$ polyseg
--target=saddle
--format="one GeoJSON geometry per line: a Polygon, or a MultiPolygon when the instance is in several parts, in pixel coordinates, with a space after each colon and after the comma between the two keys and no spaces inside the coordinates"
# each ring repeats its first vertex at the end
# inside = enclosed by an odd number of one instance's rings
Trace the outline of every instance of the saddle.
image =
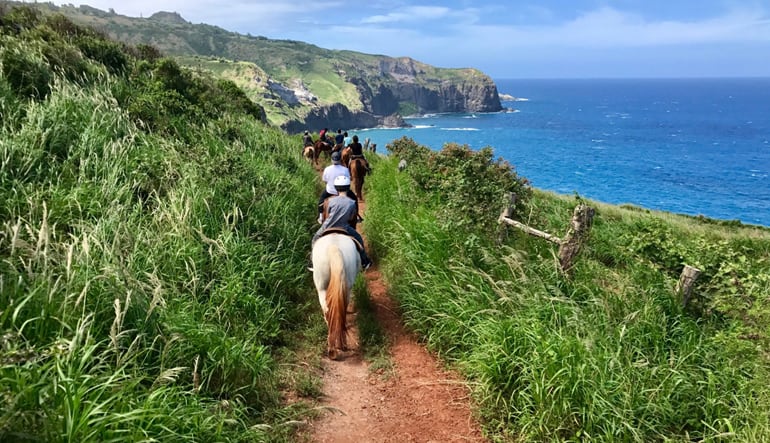
{"type": "Polygon", "coordinates": [[[354,237],[350,236],[347,231],[343,228],[336,227],[332,227],[323,231],[319,237],[319,238],[329,234],[333,234],[333,233],[346,235],[353,241],[356,247],[359,252],[364,249],[363,245],[357,241],[354,237]]]}

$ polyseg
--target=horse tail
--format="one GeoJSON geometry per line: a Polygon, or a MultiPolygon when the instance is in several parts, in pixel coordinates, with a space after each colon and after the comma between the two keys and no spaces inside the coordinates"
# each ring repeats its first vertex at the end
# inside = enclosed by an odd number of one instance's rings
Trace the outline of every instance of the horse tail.
{"type": "Polygon", "coordinates": [[[327,287],[326,298],[328,330],[328,335],[327,344],[330,357],[335,358],[337,349],[346,349],[347,345],[346,343],[347,327],[346,322],[347,300],[347,295],[348,291],[345,267],[342,254],[338,246],[333,244],[329,246],[328,254],[330,273],[330,279],[327,287]]]}

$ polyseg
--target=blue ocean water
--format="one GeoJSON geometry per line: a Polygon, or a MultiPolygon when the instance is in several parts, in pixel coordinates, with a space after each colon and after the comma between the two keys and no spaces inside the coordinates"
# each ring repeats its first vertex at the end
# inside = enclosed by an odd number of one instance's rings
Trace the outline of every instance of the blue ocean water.
{"type": "Polygon", "coordinates": [[[496,155],[510,161],[520,175],[528,178],[535,187],[567,194],[576,192],[585,197],[613,204],[629,203],[648,208],[770,226],[770,79],[682,79],[496,80],[499,92],[515,96],[519,100],[502,102],[508,113],[440,114],[406,119],[415,127],[403,129],[372,129],[354,132],[377,143],[379,152],[385,152],[386,143],[405,135],[433,149],[439,149],[447,142],[466,144],[475,149],[492,146],[496,155]]]}

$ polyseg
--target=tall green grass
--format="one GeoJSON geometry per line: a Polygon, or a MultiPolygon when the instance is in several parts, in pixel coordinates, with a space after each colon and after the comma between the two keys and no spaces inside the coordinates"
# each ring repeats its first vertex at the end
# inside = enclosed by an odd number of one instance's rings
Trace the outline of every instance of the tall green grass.
{"type": "MultiPolygon", "coordinates": [[[[463,214],[452,215],[432,188],[424,186],[426,176],[434,177],[436,160],[424,162],[412,157],[406,172],[398,173],[395,155],[378,163],[367,194],[367,237],[402,308],[406,323],[421,335],[430,348],[463,370],[473,388],[488,436],[494,441],[766,441],[770,436],[770,397],[768,393],[768,330],[767,277],[770,273],[770,232],[752,227],[723,227],[690,218],[614,207],[591,202],[598,210],[591,237],[571,280],[559,272],[554,245],[514,230],[501,237],[498,227],[490,223],[471,227],[463,224],[463,214]],[[684,310],[672,291],[684,262],[705,270],[696,290],[696,302],[684,310]]],[[[516,216],[542,230],[562,235],[569,221],[576,199],[536,191],[516,216]]]]}
{"type": "MultiPolygon", "coordinates": [[[[95,35],[79,33],[79,61],[90,67],[77,81],[50,61],[41,35],[69,26],[30,14],[18,27],[8,25],[19,18],[5,10],[0,15],[3,43],[0,58],[0,304],[0,441],[291,441],[297,420],[310,414],[307,404],[286,405],[280,391],[289,389],[277,363],[294,336],[317,310],[304,267],[313,227],[317,175],[296,153],[297,141],[259,122],[252,106],[235,102],[217,109],[217,101],[241,96],[228,85],[193,77],[161,60],[154,65],[123,52],[127,76],[108,69],[115,46],[95,35]],[[159,110],[152,125],[133,112],[132,99],[165,96],[173,89],[179,108],[159,110]],[[51,77],[15,77],[21,61],[51,77]],[[164,83],[148,84],[147,69],[164,70],[164,83]]],[[[57,45],[73,45],[72,41],[57,37],[57,45]]]]}

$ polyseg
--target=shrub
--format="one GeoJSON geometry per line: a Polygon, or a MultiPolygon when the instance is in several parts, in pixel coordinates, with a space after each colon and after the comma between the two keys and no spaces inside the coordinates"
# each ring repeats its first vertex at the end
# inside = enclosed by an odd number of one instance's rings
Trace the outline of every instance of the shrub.
{"type": "Polygon", "coordinates": [[[513,166],[502,158],[494,160],[492,148],[487,147],[477,151],[472,150],[467,146],[448,142],[440,152],[434,152],[424,147],[419,146],[410,139],[403,138],[387,145],[388,151],[399,158],[407,159],[409,166],[407,170],[420,188],[429,193],[442,196],[439,208],[446,223],[458,227],[486,231],[497,224],[498,217],[510,202],[508,193],[514,193],[517,197],[515,210],[522,212],[531,193],[527,179],[518,177],[513,166]]]}
{"type": "Polygon", "coordinates": [[[0,68],[4,77],[14,90],[19,98],[41,100],[49,94],[51,88],[50,84],[53,79],[53,74],[50,67],[41,54],[39,48],[32,44],[21,44],[13,38],[5,36],[0,36],[0,68]]]}

